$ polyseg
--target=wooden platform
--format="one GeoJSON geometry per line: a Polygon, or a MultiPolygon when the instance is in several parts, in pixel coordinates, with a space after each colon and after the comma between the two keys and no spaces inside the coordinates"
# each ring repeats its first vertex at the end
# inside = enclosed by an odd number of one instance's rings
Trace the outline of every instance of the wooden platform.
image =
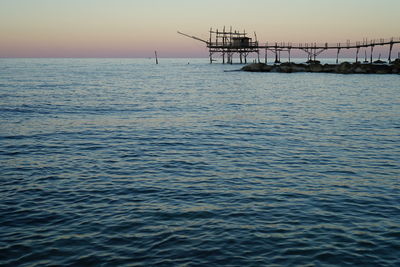
{"type": "Polygon", "coordinates": [[[272,52],[275,56],[275,63],[279,63],[281,58],[281,52],[288,53],[289,63],[291,59],[291,51],[298,50],[304,51],[307,55],[307,61],[316,61],[317,56],[323,52],[329,50],[336,50],[336,63],[338,63],[340,51],[344,49],[355,49],[355,61],[358,62],[360,49],[365,49],[364,54],[364,61],[367,61],[367,50],[369,50],[369,62],[373,62],[373,54],[375,46],[387,46],[389,50],[388,61],[392,61],[391,56],[394,44],[400,44],[400,38],[380,39],[374,39],[370,40],[366,39],[353,43],[349,41],[345,43],[324,43],[320,44],[314,43],[287,43],[283,42],[265,43],[261,44],[258,42],[256,33],[254,31],[254,39],[248,36],[247,32],[233,31],[232,28],[226,31],[225,26],[222,31],[210,29],[209,34],[209,39],[206,40],[180,32],[177,33],[185,36],[205,43],[209,51],[210,64],[214,61],[213,54],[220,54],[222,57],[222,63],[233,63],[233,58],[236,53],[239,57],[240,63],[247,63],[247,58],[249,54],[256,54],[258,62],[260,62],[260,50],[265,50],[265,63],[267,63],[268,51],[272,52]]]}

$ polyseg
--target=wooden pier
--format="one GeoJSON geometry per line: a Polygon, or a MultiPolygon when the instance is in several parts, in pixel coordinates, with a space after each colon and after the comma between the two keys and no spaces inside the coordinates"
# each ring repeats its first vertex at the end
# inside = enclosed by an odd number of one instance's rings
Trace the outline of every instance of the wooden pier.
{"type": "Polygon", "coordinates": [[[400,44],[400,38],[380,39],[375,39],[371,40],[365,39],[361,41],[353,43],[348,40],[346,43],[337,43],[333,44],[325,43],[321,44],[313,43],[288,43],[280,42],[259,44],[256,33],[254,31],[254,39],[248,36],[246,32],[235,31],[231,28],[227,31],[224,26],[222,31],[210,29],[209,34],[209,39],[206,40],[180,32],[177,33],[202,42],[206,44],[209,51],[210,64],[214,61],[213,54],[221,54],[223,63],[233,64],[233,58],[235,54],[239,56],[240,63],[247,63],[247,58],[249,54],[255,54],[258,62],[260,62],[260,51],[265,51],[265,63],[267,63],[268,55],[268,51],[273,53],[275,57],[274,63],[281,63],[281,52],[287,53],[289,62],[291,61],[291,52],[294,50],[300,50],[306,53],[308,62],[315,62],[321,53],[328,50],[336,50],[336,63],[338,63],[341,50],[346,49],[355,49],[355,61],[358,62],[360,50],[363,49],[365,54],[364,63],[372,63],[374,48],[378,46],[387,46],[389,50],[388,61],[392,61],[391,55],[395,44],[400,44]],[[367,49],[369,52],[369,62],[367,58],[367,49]]]}

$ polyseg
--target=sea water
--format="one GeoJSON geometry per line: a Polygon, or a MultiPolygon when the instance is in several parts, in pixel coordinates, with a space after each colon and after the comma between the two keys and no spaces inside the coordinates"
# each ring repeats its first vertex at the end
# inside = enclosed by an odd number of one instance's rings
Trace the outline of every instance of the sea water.
{"type": "Polygon", "coordinates": [[[207,59],[161,59],[157,66],[152,59],[0,59],[0,266],[267,266],[400,266],[400,75],[354,75],[303,73],[250,73],[225,71],[239,69],[241,65],[208,64],[207,59]]]}

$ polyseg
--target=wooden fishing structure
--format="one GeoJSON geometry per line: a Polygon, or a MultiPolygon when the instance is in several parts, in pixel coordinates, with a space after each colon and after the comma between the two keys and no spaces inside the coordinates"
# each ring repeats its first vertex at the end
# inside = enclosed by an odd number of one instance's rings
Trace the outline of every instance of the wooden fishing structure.
{"type": "MultiPolygon", "coordinates": [[[[241,32],[232,29],[226,30],[224,26],[222,31],[210,29],[209,34],[209,39],[205,40],[198,37],[189,35],[178,31],[179,34],[205,43],[209,51],[209,58],[211,63],[216,60],[212,57],[216,54],[221,54],[223,64],[227,63],[232,64],[233,60],[235,54],[239,56],[240,63],[247,63],[247,58],[249,54],[255,54],[258,62],[260,62],[260,50],[265,50],[265,63],[267,63],[268,55],[268,51],[272,52],[275,57],[274,63],[281,63],[281,53],[284,52],[288,53],[288,60],[291,61],[291,52],[294,50],[300,50],[306,53],[308,62],[316,62],[318,56],[323,52],[329,50],[336,50],[336,63],[338,63],[340,52],[344,49],[355,49],[356,62],[358,62],[360,49],[364,49],[365,55],[367,54],[367,50],[370,50],[370,63],[373,63],[373,53],[376,46],[389,46],[388,62],[391,62],[391,56],[394,45],[400,43],[400,38],[380,39],[375,39],[371,40],[365,39],[362,41],[351,43],[349,40],[345,43],[337,43],[333,44],[325,43],[321,44],[313,43],[290,43],[280,42],[259,44],[256,33],[254,31],[254,39],[248,36],[245,31],[241,32]]],[[[366,55],[364,63],[368,62],[366,55]]]]}
{"type": "Polygon", "coordinates": [[[209,51],[210,64],[214,61],[213,56],[215,53],[222,55],[222,63],[225,64],[225,63],[232,64],[233,62],[233,57],[235,54],[239,54],[240,63],[247,63],[247,58],[249,54],[254,53],[259,57],[259,53],[260,47],[255,32],[255,39],[253,42],[253,38],[247,36],[247,32],[233,31],[232,27],[227,31],[224,26],[222,31],[210,29],[209,34],[209,40],[204,40],[200,38],[183,33],[178,31],[178,33],[185,36],[202,42],[206,44],[209,51]]]}

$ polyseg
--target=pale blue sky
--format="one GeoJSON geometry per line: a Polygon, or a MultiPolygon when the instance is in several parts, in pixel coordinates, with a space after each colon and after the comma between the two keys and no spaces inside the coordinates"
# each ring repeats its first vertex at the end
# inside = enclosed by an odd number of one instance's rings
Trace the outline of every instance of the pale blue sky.
{"type": "Polygon", "coordinates": [[[177,56],[181,53],[192,55],[203,55],[204,47],[200,44],[177,35],[175,31],[179,30],[206,38],[209,27],[221,28],[225,25],[250,32],[256,31],[260,41],[329,42],[352,40],[361,40],[365,37],[372,38],[385,38],[393,36],[400,37],[400,0],[235,0],[204,0],[200,1],[180,0],[8,0],[0,0],[0,56],[146,56],[154,47],[171,56],[177,56]]]}

